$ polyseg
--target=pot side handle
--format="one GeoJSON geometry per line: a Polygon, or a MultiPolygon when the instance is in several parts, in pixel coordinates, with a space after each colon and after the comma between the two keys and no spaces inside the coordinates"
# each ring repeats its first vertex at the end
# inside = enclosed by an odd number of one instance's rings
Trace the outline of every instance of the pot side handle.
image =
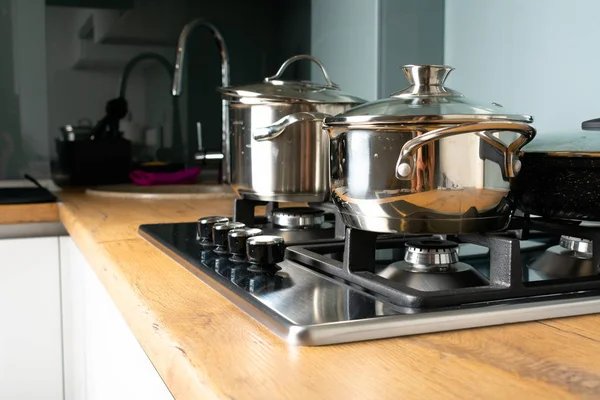
{"type": "Polygon", "coordinates": [[[414,173],[416,160],[416,153],[418,149],[427,144],[443,138],[468,133],[474,133],[487,143],[504,154],[504,174],[508,177],[515,177],[520,170],[521,164],[517,153],[519,149],[532,140],[536,134],[536,130],[530,125],[518,122],[502,121],[483,121],[481,122],[469,123],[437,129],[416,137],[404,144],[397,162],[395,174],[397,179],[402,180],[411,180],[414,173]],[[492,135],[493,132],[507,131],[519,133],[519,137],[507,146],[498,139],[492,135]]]}
{"type": "Polygon", "coordinates": [[[271,140],[282,134],[285,129],[294,124],[301,122],[310,122],[321,121],[325,118],[331,116],[328,114],[317,112],[300,112],[298,113],[290,114],[267,126],[253,129],[251,133],[254,140],[261,141],[271,140]]]}

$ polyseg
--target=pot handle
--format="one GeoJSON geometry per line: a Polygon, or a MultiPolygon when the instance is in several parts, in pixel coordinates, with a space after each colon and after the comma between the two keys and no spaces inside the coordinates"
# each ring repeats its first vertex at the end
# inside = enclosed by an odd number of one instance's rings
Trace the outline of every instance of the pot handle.
{"type": "Polygon", "coordinates": [[[331,116],[328,114],[317,112],[297,112],[299,113],[290,114],[282,118],[270,125],[263,127],[252,129],[252,136],[254,140],[261,141],[271,140],[279,136],[289,126],[299,122],[308,122],[321,121],[325,118],[331,116]]]}
{"type": "Polygon", "coordinates": [[[404,144],[397,162],[395,174],[397,179],[402,180],[407,180],[411,179],[415,169],[414,166],[416,162],[416,151],[423,146],[434,141],[447,137],[468,133],[473,133],[477,135],[486,142],[503,153],[505,163],[504,168],[507,177],[515,177],[519,172],[521,168],[521,163],[517,154],[518,150],[533,139],[536,134],[536,130],[530,125],[524,123],[505,121],[483,121],[481,122],[469,123],[437,129],[416,137],[404,144]],[[521,136],[507,146],[490,133],[499,131],[507,131],[519,133],[521,136]]]}
{"type": "Polygon", "coordinates": [[[331,81],[330,77],[321,61],[314,57],[310,55],[296,55],[286,60],[281,66],[275,75],[268,77],[263,80],[266,82],[270,82],[279,79],[285,71],[289,65],[296,61],[303,59],[309,60],[317,64],[320,68],[323,74],[328,87],[332,88],[339,89],[339,85],[331,81]]]}

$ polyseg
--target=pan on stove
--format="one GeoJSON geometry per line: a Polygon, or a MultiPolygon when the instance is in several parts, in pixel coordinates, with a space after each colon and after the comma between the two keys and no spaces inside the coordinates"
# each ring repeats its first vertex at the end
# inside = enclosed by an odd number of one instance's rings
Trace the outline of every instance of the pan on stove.
{"type": "Polygon", "coordinates": [[[600,118],[582,122],[582,131],[576,133],[555,135],[549,134],[542,134],[523,149],[519,156],[521,163],[521,172],[511,180],[511,189],[519,209],[526,213],[551,218],[600,221],[600,141],[597,133],[591,132],[600,130],[600,118]]]}

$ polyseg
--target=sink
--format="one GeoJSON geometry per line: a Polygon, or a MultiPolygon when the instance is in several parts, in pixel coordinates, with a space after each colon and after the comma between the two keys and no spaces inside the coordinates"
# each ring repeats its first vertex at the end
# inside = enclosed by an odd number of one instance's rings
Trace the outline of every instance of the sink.
{"type": "Polygon", "coordinates": [[[216,184],[169,185],[153,186],[140,186],[133,184],[118,184],[112,185],[99,186],[87,189],[86,194],[95,196],[125,198],[152,199],[205,199],[232,198],[236,197],[230,185],[216,184]]]}

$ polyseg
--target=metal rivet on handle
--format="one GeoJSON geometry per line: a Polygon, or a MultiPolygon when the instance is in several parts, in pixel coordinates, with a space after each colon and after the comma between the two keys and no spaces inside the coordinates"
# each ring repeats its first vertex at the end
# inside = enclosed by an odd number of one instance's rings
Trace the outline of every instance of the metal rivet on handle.
{"type": "Polygon", "coordinates": [[[513,162],[513,170],[515,174],[520,172],[522,165],[521,161],[519,159],[515,159],[513,162]]]}
{"type": "Polygon", "coordinates": [[[402,163],[398,166],[397,171],[398,175],[402,177],[408,177],[410,174],[412,169],[410,165],[407,163],[402,163]]]}

